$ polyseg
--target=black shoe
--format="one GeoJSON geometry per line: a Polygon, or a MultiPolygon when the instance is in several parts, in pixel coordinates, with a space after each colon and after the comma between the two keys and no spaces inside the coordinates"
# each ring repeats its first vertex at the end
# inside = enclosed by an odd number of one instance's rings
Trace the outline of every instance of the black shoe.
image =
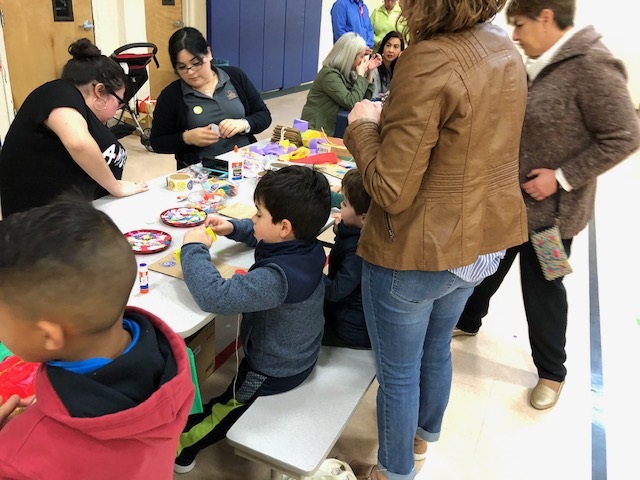
{"type": "Polygon", "coordinates": [[[452,337],[461,336],[476,336],[478,332],[469,332],[462,330],[457,327],[456,326],[452,332],[452,337]]]}
{"type": "Polygon", "coordinates": [[[188,454],[185,448],[179,456],[177,456],[174,462],[174,472],[180,474],[187,473],[194,469],[195,465],[195,454],[188,454]]]}

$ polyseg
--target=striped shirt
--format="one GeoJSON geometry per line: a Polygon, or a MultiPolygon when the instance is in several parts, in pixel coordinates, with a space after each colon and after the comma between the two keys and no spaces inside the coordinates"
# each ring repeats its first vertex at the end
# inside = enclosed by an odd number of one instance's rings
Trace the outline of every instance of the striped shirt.
{"type": "Polygon", "coordinates": [[[448,270],[461,279],[471,283],[475,283],[480,281],[496,272],[501,259],[505,256],[506,250],[502,250],[497,252],[479,256],[474,263],[466,266],[459,267],[448,270]]]}

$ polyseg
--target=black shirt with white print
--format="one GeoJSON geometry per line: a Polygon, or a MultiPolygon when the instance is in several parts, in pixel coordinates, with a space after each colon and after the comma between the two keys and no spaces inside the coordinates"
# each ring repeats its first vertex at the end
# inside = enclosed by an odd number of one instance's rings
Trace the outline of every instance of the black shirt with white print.
{"type": "Polygon", "coordinates": [[[19,211],[47,204],[66,191],[75,190],[88,199],[96,199],[109,193],[89,176],[73,159],[56,134],[43,124],[55,108],[72,108],[78,111],[87,122],[89,132],[98,145],[108,166],[118,180],[122,178],[122,172],[127,158],[126,151],[113,134],[95,115],[88,107],[80,91],[70,82],[63,80],[54,80],[39,87],[28,96],[19,110],[8,132],[0,153],[0,196],[3,217],[19,211]]]}

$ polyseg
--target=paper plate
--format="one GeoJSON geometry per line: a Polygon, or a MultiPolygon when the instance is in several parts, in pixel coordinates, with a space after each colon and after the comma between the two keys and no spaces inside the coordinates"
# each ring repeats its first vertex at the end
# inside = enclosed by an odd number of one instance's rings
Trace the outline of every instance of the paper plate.
{"type": "Polygon", "coordinates": [[[199,208],[191,207],[176,207],[163,211],[160,215],[161,221],[167,225],[174,227],[193,227],[204,223],[208,213],[199,208]]]}
{"type": "Polygon", "coordinates": [[[172,238],[170,234],[159,230],[145,229],[141,229],[128,232],[124,234],[125,237],[130,244],[135,254],[153,254],[164,250],[168,248],[172,242],[172,238]]]}

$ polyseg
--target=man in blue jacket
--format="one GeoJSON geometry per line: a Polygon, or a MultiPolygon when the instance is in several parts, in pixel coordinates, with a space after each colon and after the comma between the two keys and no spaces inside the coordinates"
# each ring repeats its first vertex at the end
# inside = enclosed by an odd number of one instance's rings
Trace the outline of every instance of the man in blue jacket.
{"type": "Polygon", "coordinates": [[[333,32],[333,39],[334,43],[345,33],[350,32],[354,32],[361,36],[366,42],[368,47],[372,49],[374,42],[374,35],[369,13],[368,9],[362,0],[337,0],[333,5],[331,9],[331,13],[333,32]]]}

